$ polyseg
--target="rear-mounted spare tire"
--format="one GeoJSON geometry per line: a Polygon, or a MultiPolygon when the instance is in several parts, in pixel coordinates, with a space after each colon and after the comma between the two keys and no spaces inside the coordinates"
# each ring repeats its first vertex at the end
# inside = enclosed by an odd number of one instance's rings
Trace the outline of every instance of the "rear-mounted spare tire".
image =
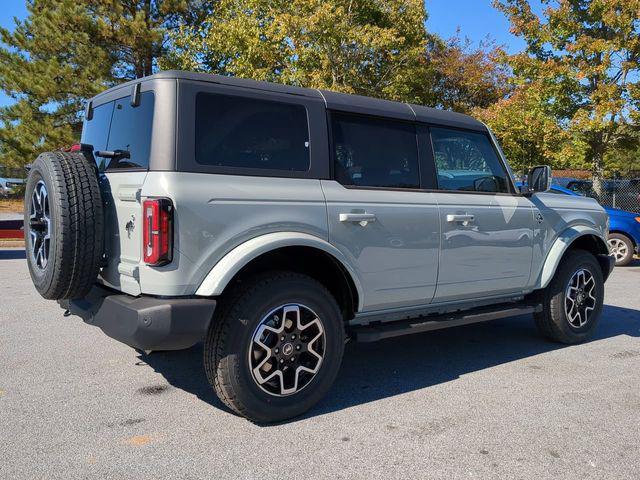
{"type": "Polygon", "coordinates": [[[31,278],[39,294],[46,299],[72,299],[85,297],[97,278],[102,261],[104,237],[104,216],[103,205],[95,166],[85,158],[84,153],[59,151],[42,153],[32,165],[26,185],[24,219],[26,256],[31,278]]]}

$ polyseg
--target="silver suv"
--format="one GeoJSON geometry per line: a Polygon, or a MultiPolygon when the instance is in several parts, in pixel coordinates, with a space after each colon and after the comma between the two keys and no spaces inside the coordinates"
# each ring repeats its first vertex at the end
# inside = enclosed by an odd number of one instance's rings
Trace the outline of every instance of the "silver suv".
{"type": "Polygon", "coordinates": [[[110,89],[88,102],[81,142],[68,150],[41,154],[32,166],[26,190],[27,258],[32,279],[39,293],[116,339],[143,351],[185,349],[204,339],[204,366],[210,383],[222,401],[234,411],[258,422],[278,421],[302,414],[328,392],[338,372],[346,340],[371,341],[532,312],[542,335],[565,344],[583,341],[594,332],[602,306],[605,282],[614,264],[607,250],[607,214],[593,199],[547,194],[551,178],[548,167],[533,168],[525,189],[517,189],[505,158],[487,126],[467,116],[419,106],[324,91],[201,74],[167,71],[110,89]]]}

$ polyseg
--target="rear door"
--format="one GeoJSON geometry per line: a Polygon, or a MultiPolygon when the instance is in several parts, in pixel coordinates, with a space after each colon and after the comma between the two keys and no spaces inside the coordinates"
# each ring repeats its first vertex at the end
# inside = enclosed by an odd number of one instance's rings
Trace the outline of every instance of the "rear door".
{"type": "Polygon", "coordinates": [[[101,175],[101,186],[105,203],[105,251],[107,258],[107,265],[101,272],[101,280],[107,285],[132,295],[140,294],[138,265],[141,259],[142,225],[141,191],[149,165],[154,107],[154,94],[151,90],[141,93],[139,105],[132,106],[129,95],[94,107],[92,119],[86,121],[83,129],[82,142],[93,145],[94,153],[101,175]],[[119,150],[127,153],[113,158],[99,156],[98,152],[119,150]]]}
{"type": "Polygon", "coordinates": [[[440,208],[441,233],[440,272],[434,301],[441,302],[497,296],[520,292],[527,286],[532,261],[533,209],[530,201],[516,192],[509,175],[490,139],[488,133],[447,128],[430,128],[438,183],[437,201],[440,208]]]}
{"type": "Polygon", "coordinates": [[[409,122],[333,112],[330,116],[334,180],[322,180],[322,187],[326,198],[330,241],[350,260],[361,280],[364,293],[363,311],[425,304],[432,300],[435,290],[438,266],[439,228],[439,216],[434,194],[423,190],[418,159],[418,147],[415,126],[409,122]]]}

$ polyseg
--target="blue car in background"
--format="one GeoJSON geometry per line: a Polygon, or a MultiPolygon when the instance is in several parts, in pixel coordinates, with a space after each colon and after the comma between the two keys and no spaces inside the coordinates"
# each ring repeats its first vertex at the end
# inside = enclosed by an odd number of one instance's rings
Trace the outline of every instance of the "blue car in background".
{"type": "MultiPolygon", "coordinates": [[[[608,241],[610,250],[616,259],[615,266],[627,266],[633,259],[634,253],[640,253],[640,215],[636,213],[609,207],[603,207],[609,216],[610,224],[608,241]]],[[[580,194],[562,186],[553,184],[549,193],[563,194],[576,196],[580,196],[580,194]]]]}
{"type": "MultiPolygon", "coordinates": [[[[627,266],[633,259],[634,254],[640,253],[640,214],[609,207],[603,207],[609,216],[610,222],[608,241],[611,253],[615,256],[615,266],[627,266]]],[[[548,193],[561,194],[576,196],[582,196],[581,194],[557,184],[552,184],[551,189],[548,193]]],[[[522,183],[518,182],[516,186],[520,187],[522,183]]]]}

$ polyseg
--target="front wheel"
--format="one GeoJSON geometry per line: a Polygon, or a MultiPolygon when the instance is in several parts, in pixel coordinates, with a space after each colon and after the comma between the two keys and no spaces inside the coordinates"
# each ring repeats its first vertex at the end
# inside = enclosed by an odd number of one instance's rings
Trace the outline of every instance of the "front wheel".
{"type": "Polygon", "coordinates": [[[550,283],[542,293],[542,311],[534,315],[537,326],[541,333],[552,340],[568,344],[580,343],[588,339],[595,331],[602,309],[604,294],[604,281],[601,269],[596,258],[589,252],[581,250],[575,250],[567,252],[550,283]]]}
{"type": "Polygon", "coordinates": [[[342,317],[336,301],[323,285],[308,276],[287,272],[271,272],[237,284],[223,300],[205,340],[204,363],[208,379],[221,401],[235,412],[256,422],[267,423],[289,419],[305,412],[321,399],[333,384],[341,363],[345,337],[342,317]]]}

